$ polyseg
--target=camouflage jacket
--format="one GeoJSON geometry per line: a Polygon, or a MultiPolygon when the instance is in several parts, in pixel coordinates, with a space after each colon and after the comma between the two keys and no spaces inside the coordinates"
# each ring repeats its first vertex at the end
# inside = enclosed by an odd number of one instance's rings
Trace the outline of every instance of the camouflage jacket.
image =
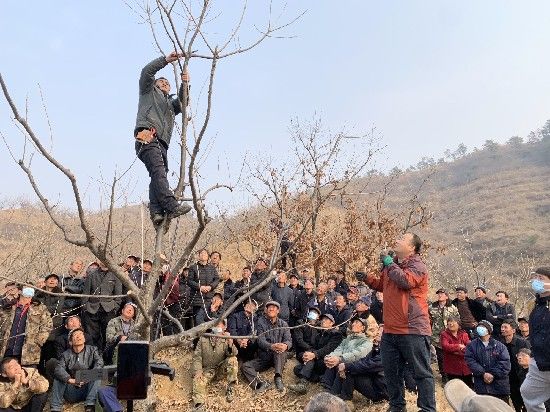
{"type": "Polygon", "coordinates": [[[21,385],[19,388],[15,389],[11,381],[4,381],[0,382],[0,408],[23,409],[29,402],[33,395],[44,393],[48,390],[49,384],[46,378],[40,375],[36,369],[23,367],[22,369],[29,379],[28,385],[21,385]]]}
{"type": "Polygon", "coordinates": [[[123,323],[122,316],[118,316],[118,317],[111,319],[108,324],[106,330],[106,341],[108,345],[118,343],[117,339],[119,340],[121,336],[128,336],[128,340],[135,340],[139,339],[139,335],[133,331],[135,326],[135,320],[132,319],[129,325],[129,329],[126,333],[123,328],[123,323]]]}
{"type": "Polygon", "coordinates": [[[237,355],[237,349],[230,339],[225,339],[206,337],[201,337],[195,349],[192,359],[192,376],[195,376],[197,372],[201,372],[205,369],[212,369],[218,366],[228,357],[237,355]]]}
{"type": "MultiPolygon", "coordinates": [[[[29,307],[27,317],[24,340],[21,358],[21,365],[34,365],[38,364],[40,360],[41,348],[47,340],[53,327],[52,319],[47,307],[43,304],[36,301],[32,301],[29,307]]],[[[0,348],[0,356],[6,352],[7,345],[15,315],[16,305],[14,305],[9,308],[5,309],[0,312],[0,335],[1,339],[0,348]]]]}
{"type": "Polygon", "coordinates": [[[439,303],[437,302],[432,303],[429,308],[429,313],[432,326],[432,332],[431,341],[433,345],[439,348],[441,347],[440,342],[440,334],[446,329],[447,325],[447,321],[449,317],[453,317],[460,318],[459,312],[456,306],[452,305],[451,301],[449,299],[447,303],[443,308],[439,308],[439,303]]]}

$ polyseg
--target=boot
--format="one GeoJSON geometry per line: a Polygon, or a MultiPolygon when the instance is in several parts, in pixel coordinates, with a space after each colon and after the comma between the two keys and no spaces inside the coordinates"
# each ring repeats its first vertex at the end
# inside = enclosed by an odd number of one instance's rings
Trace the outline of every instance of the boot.
{"type": "Polygon", "coordinates": [[[186,203],[183,203],[174,210],[167,215],[169,219],[174,219],[178,217],[186,214],[191,211],[192,207],[186,203]]]}
{"type": "Polygon", "coordinates": [[[298,382],[296,384],[292,384],[288,385],[288,389],[291,391],[296,393],[300,395],[303,395],[307,393],[307,387],[308,383],[306,379],[304,378],[299,378],[298,382]]]}
{"type": "Polygon", "coordinates": [[[275,376],[274,379],[274,383],[276,388],[279,392],[283,392],[284,390],[284,385],[281,376],[275,376]]]}
{"type": "Polygon", "coordinates": [[[160,213],[152,213],[150,217],[153,224],[156,227],[162,224],[164,220],[164,215],[160,213]]]}
{"type": "Polygon", "coordinates": [[[233,401],[234,397],[234,392],[233,383],[230,383],[227,385],[225,397],[226,395],[226,401],[230,403],[231,402],[233,401]]]}

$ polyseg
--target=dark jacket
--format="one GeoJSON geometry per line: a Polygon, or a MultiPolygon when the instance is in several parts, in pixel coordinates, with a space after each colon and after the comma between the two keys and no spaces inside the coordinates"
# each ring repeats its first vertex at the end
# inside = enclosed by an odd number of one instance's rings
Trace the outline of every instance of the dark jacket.
{"type": "Polygon", "coordinates": [[[319,301],[317,296],[313,297],[308,304],[309,308],[310,308],[314,307],[319,309],[322,315],[326,314],[327,313],[332,313],[334,309],[333,303],[329,297],[325,296],[324,300],[319,301]]]}
{"type": "Polygon", "coordinates": [[[278,317],[275,323],[273,323],[264,316],[259,318],[258,323],[257,333],[259,337],[257,341],[259,349],[258,353],[259,359],[270,359],[272,350],[271,348],[271,344],[278,343],[285,343],[289,350],[292,346],[292,341],[290,331],[288,328],[288,324],[283,320],[278,317]]]}
{"type": "Polygon", "coordinates": [[[511,370],[511,366],[509,354],[507,349],[502,343],[491,337],[486,348],[480,338],[476,338],[466,347],[465,360],[474,377],[474,389],[477,394],[502,395],[509,395],[510,391],[509,374],[511,370]],[[494,380],[489,384],[485,383],[483,377],[484,373],[489,373],[494,376],[494,380]]]}
{"type": "Polygon", "coordinates": [[[383,323],[383,302],[379,301],[375,296],[375,294],[371,295],[373,296],[372,303],[370,307],[370,311],[372,315],[379,324],[383,323]]]}
{"type": "MultiPolygon", "coordinates": [[[[477,322],[486,319],[486,310],[484,306],[479,302],[474,299],[468,298],[467,296],[466,300],[467,300],[470,311],[477,322]]],[[[457,306],[458,299],[456,298],[452,300],[453,305],[457,306]]]]}
{"type": "Polygon", "coordinates": [[[525,348],[530,349],[529,343],[525,340],[521,338],[514,335],[510,343],[506,343],[503,337],[500,338],[501,343],[503,343],[507,349],[509,354],[511,365],[510,380],[510,384],[513,385],[518,383],[518,372],[520,368],[517,358],[517,355],[520,349],[525,348]]]}
{"type": "Polygon", "coordinates": [[[350,289],[348,283],[343,279],[338,283],[336,284],[335,291],[345,297],[347,297],[346,296],[350,289]]]}
{"type": "MultiPolygon", "coordinates": [[[[54,344],[55,347],[56,359],[60,359],[65,351],[71,347],[69,344],[68,337],[69,330],[63,327],[60,333],[56,336],[54,344]]],[[[88,333],[84,332],[85,340],[87,342],[92,342],[92,337],[88,333]]]]}
{"type": "Polygon", "coordinates": [[[236,291],[237,290],[236,283],[232,279],[228,279],[224,282],[223,287],[223,298],[226,303],[236,291]]]}
{"type": "Polygon", "coordinates": [[[206,311],[204,306],[201,306],[201,307],[198,312],[197,312],[195,321],[196,325],[198,325],[214,319],[217,319],[221,314],[223,309],[222,305],[217,311],[212,311],[209,303],[206,307],[206,311]]]}
{"type": "Polygon", "coordinates": [[[198,262],[189,267],[189,273],[187,278],[187,282],[191,290],[192,301],[191,299],[192,306],[199,306],[208,305],[214,295],[216,286],[218,285],[220,281],[218,273],[215,267],[210,264],[203,265],[198,262]],[[200,293],[200,286],[211,286],[211,290],[206,293],[200,293]]]}
{"type": "Polygon", "coordinates": [[[378,375],[383,379],[383,367],[381,358],[380,347],[379,345],[373,345],[372,350],[364,357],[356,361],[352,362],[345,362],[345,371],[355,375],[378,375]]]}
{"type": "Polygon", "coordinates": [[[540,371],[550,371],[550,296],[543,297],[537,296],[535,306],[529,317],[530,336],[530,340],[533,358],[536,362],[537,366],[540,371]]]}
{"type": "Polygon", "coordinates": [[[307,351],[313,352],[316,356],[316,360],[322,360],[327,355],[336,349],[343,339],[343,335],[336,329],[323,330],[314,328],[305,323],[305,326],[295,329],[294,339],[295,339],[297,358],[301,360],[303,353],[307,351]]]}
{"type": "Polygon", "coordinates": [[[103,367],[103,360],[96,347],[95,346],[85,345],[83,350],[79,353],[75,353],[72,348],[65,351],[62,355],[60,360],[55,369],[54,374],[55,378],[63,382],[67,382],[71,378],[75,378],[76,370],[86,370],[103,367]]]}
{"type": "Polygon", "coordinates": [[[180,88],[179,94],[180,98],[173,97],[172,95],[166,96],[159,88],[155,86],[155,74],[167,65],[165,57],[159,57],[148,64],[142,69],[139,81],[139,99],[134,136],[139,130],[155,128],[157,139],[163,141],[167,148],[171,138],[174,122],[175,115],[181,113],[180,99],[183,97],[183,82],[180,88]]]}
{"type": "Polygon", "coordinates": [[[305,320],[308,312],[309,306],[309,302],[315,297],[315,293],[313,292],[309,294],[306,293],[306,290],[302,290],[297,294],[295,302],[295,308],[296,318],[299,320],[305,320]]]}
{"type": "MultiPolygon", "coordinates": [[[[70,276],[70,275],[60,275],[59,288],[65,293],[78,294],[82,294],[84,287],[84,279],[70,276]]],[[[81,305],[81,298],[73,298],[65,297],[64,302],[64,311],[76,308],[81,305]]]]}
{"type": "MultiPolygon", "coordinates": [[[[62,316],[64,307],[64,302],[65,298],[61,296],[51,295],[38,290],[36,294],[35,298],[47,307],[49,312],[52,317],[53,326],[54,330],[52,331],[54,335],[57,333],[56,328],[62,326],[63,320],[62,316]]],[[[57,287],[52,290],[52,292],[57,293],[62,293],[61,288],[57,287]]]]}
{"type": "Polygon", "coordinates": [[[486,318],[493,326],[493,335],[500,336],[501,331],[500,331],[503,321],[507,319],[511,319],[516,320],[516,314],[514,305],[510,303],[507,303],[503,306],[498,305],[496,302],[492,302],[486,309],[486,318]]]}
{"type": "Polygon", "coordinates": [[[353,316],[353,311],[350,307],[346,305],[340,312],[336,307],[333,307],[332,311],[330,312],[333,316],[335,320],[335,326],[340,324],[339,329],[342,334],[345,335],[348,327],[349,327],[349,322],[343,323],[347,321],[353,316]]]}
{"type": "MultiPolygon", "coordinates": [[[[109,271],[105,272],[99,270],[95,270],[87,276],[84,285],[84,294],[91,295],[122,295],[122,284],[115,274],[109,271]]],[[[96,314],[101,306],[106,313],[118,310],[120,306],[122,298],[83,298],[84,310],[89,313],[96,314]]]]}
{"type": "Polygon", "coordinates": [[[239,311],[231,314],[228,319],[228,325],[227,329],[232,336],[246,336],[255,334],[255,330],[257,329],[258,317],[256,314],[252,314],[250,318],[246,316],[245,311],[239,311]]]}
{"type": "MultiPolygon", "coordinates": [[[[259,290],[259,291],[252,295],[252,299],[256,300],[256,301],[260,307],[267,302],[270,298],[273,285],[273,282],[269,282],[269,283],[259,290]]],[[[251,276],[251,281],[250,288],[252,288],[264,280],[269,276],[269,272],[254,271],[251,276]]]]}
{"type": "Polygon", "coordinates": [[[280,305],[279,317],[289,323],[290,313],[291,309],[294,307],[294,303],[295,295],[293,290],[287,286],[280,287],[278,284],[274,285],[271,291],[271,299],[279,303],[280,305]]]}

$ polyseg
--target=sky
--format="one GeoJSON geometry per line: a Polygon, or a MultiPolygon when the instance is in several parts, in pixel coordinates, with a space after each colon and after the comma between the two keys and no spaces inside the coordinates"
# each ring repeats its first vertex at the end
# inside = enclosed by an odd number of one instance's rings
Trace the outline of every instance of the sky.
{"type": "MultiPolygon", "coordinates": [[[[439,158],[446,149],[455,149],[459,143],[480,147],[487,138],[502,142],[515,135],[524,136],[550,118],[550,24],[550,4],[547,0],[523,2],[500,0],[450,2],[441,0],[409,1],[339,1],[306,0],[291,2],[285,10],[275,0],[273,10],[283,23],[306,11],[300,19],[278,34],[286,38],[270,38],[252,51],[220,61],[218,66],[212,115],[200,171],[203,185],[238,182],[244,159],[251,164],[265,157],[284,159],[290,151],[289,123],[294,118],[309,120],[318,115],[333,131],[345,127],[350,134],[361,135],[375,126],[386,148],[378,158],[376,167],[383,170],[415,164],[424,156],[439,158]]],[[[17,104],[23,111],[27,102],[29,121],[54,155],[76,174],[87,208],[106,207],[105,190],[114,173],[130,168],[118,203],[137,203],[147,198],[148,177],[143,165],[135,159],[132,134],[137,107],[137,81],[142,66],[159,55],[148,27],[124,0],[99,0],[92,2],[3,0],[0,18],[0,70],[17,104]],[[45,100],[48,116],[44,115],[41,93],[45,100]]],[[[1,199],[36,199],[29,184],[2,141],[0,153],[1,199]]],[[[34,155],[32,165],[37,180],[48,200],[73,209],[70,187],[60,174],[34,155]]],[[[220,45],[239,14],[238,1],[220,1],[205,34],[220,45]]],[[[32,152],[11,120],[11,112],[0,95],[0,130],[16,159],[32,152]]],[[[256,0],[250,3],[243,23],[242,44],[253,38],[255,25],[262,28],[267,18],[267,2],[256,0]]],[[[193,111],[200,116],[208,67],[204,61],[191,61],[193,111]]],[[[246,192],[238,189],[235,193],[217,192],[211,196],[212,207],[223,208],[248,201],[246,192]]],[[[178,148],[173,143],[169,155],[170,169],[177,169],[178,148]]],[[[161,39],[162,47],[170,50],[169,42],[161,39]]],[[[171,75],[167,69],[159,74],[171,75]]]]}

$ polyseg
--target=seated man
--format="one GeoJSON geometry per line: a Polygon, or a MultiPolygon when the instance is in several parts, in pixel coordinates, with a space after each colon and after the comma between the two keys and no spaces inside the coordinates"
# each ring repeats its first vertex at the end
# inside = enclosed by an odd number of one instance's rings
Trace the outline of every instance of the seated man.
{"type": "Polygon", "coordinates": [[[62,357],[55,370],[55,377],[53,385],[51,401],[51,412],[56,412],[61,411],[65,400],[70,403],[85,401],[85,412],[94,412],[97,393],[101,383],[101,379],[89,382],[77,382],[75,373],[79,370],[87,370],[103,367],[103,360],[96,347],[88,345],[86,345],[84,330],[80,328],[72,330],[69,334],[69,340],[72,346],[64,352],[62,357]]]}
{"type": "Polygon", "coordinates": [[[0,383],[0,412],[11,412],[15,411],[32,412],[41,412],[47,400],[48,381],[38,373],[37,369],[22,367],[16,358],[7,357],[3,359],[0,366],[3,379],[0,383]]]}
{"type": "Polygon", "coordinates": [[[326,356],[324,360],[327,368],[320,381],[323,387],[330,390],[336,378],[338,370],[337,366],[343,362],[354,362],[366,356],[371,351],[373,344],[373,337],[368,337],[365,333],[368,324],[366,320],[355,317],[351,319],[348,331],[347,336],[336,349],[326,356]]]}
{"type": "Polygon", "coordinates": [[[316,308],[311,308],[308,317],[308,321],[306,326],[296,329],[295,335],[297,358],[300,363],[294,368],[294,373],[300,379],[296,385],[289,385],[289,389],[294,392],[304,395],[307,391],[307,382],[319,382],[319,377],[323,375],[326,369],[324,361],[324,357],[336,349],[341,342],[343,338],[342,334],[334,326],[335,322],[333,316],[329,314],[320,315],[320,311],[316,308]],[[311,326],[319,326],[323,329],[319,329],[311,326]],[[317,320],[319,317],[320,326],[317,320]]]}
{"type": "MultiPolygon", "coordinates": [[[[343,362],[338,365],[338,376],[335,380],[331,390],[332,393],[338,396],[347,402],[352,403],[354,388],[372,402],[380,402],[388,399],[387,391],[380,354],[380,343],[383,329],[382,325],[374,339],[373,348],[365,357],[353,362],[343,362]]],[[[352,404],[349,409],[353,409],[352,404]]]]}
{"type": "MultiPolygon", "coordinates": [[[[244,306],[244,311],[235,312],[230,315],[228,319],[228,331],[233,336],[248,336],[254,334],[257,327],[258,318],[255,313],[257,309],[256,302],[250,299],[244,306]]],[[[245,362],[254,359],[257,349],[257,341],[248,339],[244,339],[235,339],[235,344],[238,349],[237,360],[245,362]]]]}
{"type": "MultiPolygon", "coordinates": [[[[226,398],[227,402],[232,402],[233,398],[233,388],[237,381],[238,366],[237,357],[237,349],[233,343],[232,339],[202,336],[195,349],[192,359],[192,372],[193,380],[192,395],[195,412],[205,410],[204,405],[207,392],[206,387],[221,372],[225,372],[227,379],[226,398]]],[[[226,320],[220,322],[211,329],[211,333],[218,335],[230,335],[226,330],[226,320]]]]}
{"type": "Polygon", "coordinates": [[[333,315],[336,325],[339,325],[339,330],[341,334],[345,335],[348,327],[349,326],[347,322],[353,315],[353,309],[348,306],[345,297],[339,294],[335,294],[335,304],[333,309],[331,313],[333,315]]]}
{"type": "Polygon", "coordinates": [[[254,383],[253,387],[257,393],[263,392],[269,388],[269,383],[260,379],[258,372],[266,370],[273,366],[275,369],[274,382],[278,391],[282,392],[284,389],[282,378],[283,369],[287,359],[287,353],[292,345],[291,336],[286,322],[278,318],[279,310],[280,306],[278,302],[272,301],[268,301],[265,306],[265,316],[259,319],[257,331],[258,337],[258,358],[252,360],[244,363],[242,367],[242,372],[250,384],[254,383]]]}
{"type": "Polygon", "coordinates": [[[128,340],[135,340],[139,339],[139,335],[134,331],[137,306],[132,302],[127,302],[123,307],[121,315],[110,320],[107,326],[106,333],[106,347],[104,353],[104,358],[106,362],[110,364],[113,363],[113,359],[115,354],[115,350],[119,342],[122,342],[128,340]]]}
{"type": "Polygon", "coordinates": [[[210,304],[206,304],[201,307],[198,311],[196,315],[196,326],[206,322],[217,318],[222,313],[223,301],[222,293],[216,292],[212,298],[210,304]]]}

